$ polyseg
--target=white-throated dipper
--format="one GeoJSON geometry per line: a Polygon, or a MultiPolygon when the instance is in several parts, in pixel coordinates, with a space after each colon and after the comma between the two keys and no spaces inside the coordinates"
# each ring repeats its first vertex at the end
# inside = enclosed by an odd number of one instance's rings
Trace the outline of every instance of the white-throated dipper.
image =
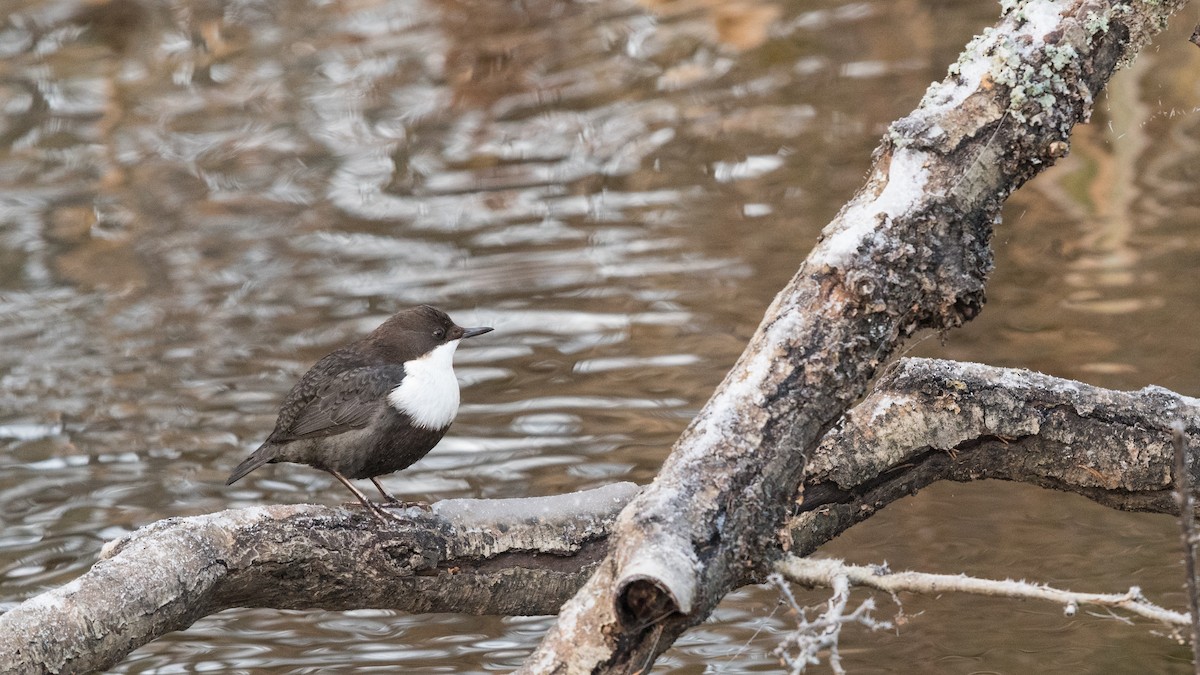
{"type": "Polygon", "coordinates": [[[370,479],[385,499],[393,503],[403,503],[386,492],[376,477],[406,468],[428,454],[444,435],[457,415],[460,396],[452,359],[460,340],[490,332],[492,327],[462,328],[445,313],[427,304],[397,313],[365,337],[322,357],[294,386],[281,405],[275,428],[262,445],[232,471],[227,486],[267,463],[286,462],[306,464],[328,472],[344,484],[373,515],[382,519],[386,513],[351,483],[350,479],[370,479]]]}

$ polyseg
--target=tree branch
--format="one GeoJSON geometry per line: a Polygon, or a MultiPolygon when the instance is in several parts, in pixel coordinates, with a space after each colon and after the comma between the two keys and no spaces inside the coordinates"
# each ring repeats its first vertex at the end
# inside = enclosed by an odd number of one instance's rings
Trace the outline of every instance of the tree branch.
{"type": "Polygon", "coordinates": [[[848,565],[839,560],[802,558],[788,556],[776,563],[776,570],[790,581],[804,586],[837,588],[842,579],[850,585],[864,587],[892,594],[908,592],[930,595],[953,592],[987,596],[1040,600],[1062,605],[1067,616],[1073,616],[1080,605],[1122,610],[1178,629],[1190,626],[1190,617],[1186,614],[1166,609],[1148,601],[1136,586],[1121,594],[1079,593],[1023,581],[982,579],[965,576],[914,572],[895,572],[876,566],[848,565]]]}
{"type": "Polygon", "coordinates": [[[627,484],[602,489],[578,504],[579,495],[517,501],[453,500],[406,522],[379,528],[362,515],[314,507],[268,507],[158,522],[119,541],[81,579],[27,601],[0,617],[0,671],[36,667],[70,673],[107,667],[141,643],[228,606],[343,608],[369,606],[421,611],[546,613],[595,569],[525,667],[528,672],[630,671],[648,664],[686,628],[703,620],[728,590],[764,577],[785,549],[804,554],[885,505],[938,479],[1006,478],[1076,492],[1114,507],[1171,512],[1168,415],[1185,419],[1189,438],[1197,438],[1197,402],[1155,388],[1133,393],[1109,392],[1030,374],[945,362],[904,361],[831,436],[825,433],[865,390],[880,364],[919,328],[953,328],[980,312],[991,262],[990,231],[1008,194],[1067,152],[1070,129],[1089,116],[1095,98],[1119,61],[1128,60],[1183,2],[1132,3],[1098,0],[1031,0],[1013,4],[999,23],[970,44],[943,82],[931,86],[917,111],[893,124],[880,146],[866,184],[837,216],[788,286],[776,297],[742,357],[679,440],[654,484],[635,496],[611,528],[612,515],[637,489],[627,484]],[[802,481],[802,514],[792,514],[793,496],[802,481]],[[777,534],[790,525],[790,542],[777,534]]]}
{"type": "Polygon", "coordinates": [[[788,286],[778,294],[742,356],[676,444],[654,483],[636,497],[618,519],[609,554],[585,587],[561,609],[558,621],[523,667],[524,672],[630,672],[644,668],[688,627],[704,620],[720,599],[736,586],[764,577],[778,551],[774,534],[785,520],[794,489],[803,474],[807,451],[865,390],[878,365],[918,328],[947,329],[970,319],[982,309],[984,281],[991,268],[990,230],[1007,195],[1066,153],[1070,128],[1089,117],[1095,98],[1120,60],[1129,59],[1182,2],[1128,4],[1098,0],[1031,0],[1013,5],[999,23],[971,43],[943,82],[930,87],[916,112],[893,124],[878,150],[865,186],[837,215],[788,286]]]}
{"type": "MultiPolygon", "coordinates": [[[[789,549],[804,556],[854,524],[870,517],[880,508],[939,480],[1004,479],[1079,494],[1112,508],[1161,513],[1178,513],[1173,493],[1172,424],[1182,419],[1191,457],[1200,455],[1200,401],[1154,386],[1133,392],[1115,391],[1027,371],[931,359],[902,359],[883,377],[872,392],[824,438],[808,464],[800,513],[791,519],[789,549]]],[[[1192,486],[1197,486],[1198,464],[1191,462],[1192,486]]]]}
{"type": "MultiPolygon", "coordinates": [[[[413,612],[442,611],[499,614],[548,614],[580,588],[602,555],[615,515],[637,492],[633,484],[623,483],[580,493],[522,500],[448,500],[434,504],[432,515],[414,509],[403,513],[411,520],[380,527],[359,511],[310,506],[259,507],[156,522],[106,546],[101,560],[79,580],[31,599],[0,617],[0,672],[52,671],[79,672],[108,668],[132,650],[167,632],[183,629],[202,616],[235,606],[293,609],[387,608],[413,612]]],[[[868,396],[826,435],[806,468],[801,502],[779,547],[805,555],[888,504],[938,480],[1010,479],[1078,493],[1113,507],[1169,513],[1177,510],[1172,491],[1171,423],[1184,419],[1189,456],[1200,457],[1200,401],[1151,386],[1138,392],[1119,392],[1024,371],[928,359],[901,359],[868,396]]]]}
{"type": "Polygon", "coordinates": [[[492,500],[448,500],[435,504],[431,514],[413,508],[404,512],[405,520],[383,527],[362,511],[300,505],[260,507],[156,522],[105,546],[99,561],[79,579],[29,600],[0,616],[0,672],[90,672],[108,669],[137,647],[165,633],[185,628],[203,616],[231,607],[270,607],[284,609],[326,609],[383,608],[415,612],[456,612],[505,615],[550,614],[582,583],[604,553],[606,532],[617,512],[638,489],[632,483],[619,483],[588,491],[544,498],[492,500]]]}
{"type": "MultiPolygon", "coordinates": [[[[808,665],[819,665],[821,653],[827,653],[831,670],[837,675],[847,675],[841,664],[840,647],[841,629],[848,624],[857,624],[873,630],[888,630],[894,628],[894,624],[876,620],[871,614],[875,608],[873,598],[867,598],[854,611],[846,612],[849,603],[852,580],[849,574],[831,575],[821,579],[831,581],[829,585],[833,592],[822,613],[812,620],[808,620],[806,608],[800,606],[783,575],[778,572],[768,575],[768,581],[777,587],[784,601],[795,618],[798,625],[787,634],[784,640],[773,652],[789,670],[790,675],[798,675],[806,670],[808,665]]],[[[782,566],[789,560],[808,561],[804,559],[789,558],[776,564],[776,570],[786,569],[782,566]]]]}

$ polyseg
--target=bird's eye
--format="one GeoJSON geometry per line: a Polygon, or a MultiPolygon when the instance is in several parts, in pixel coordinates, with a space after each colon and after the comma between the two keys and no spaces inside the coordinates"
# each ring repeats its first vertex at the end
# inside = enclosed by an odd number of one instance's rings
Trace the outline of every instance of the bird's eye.
{"type": "Polygon", "coordinates": [[[445,335],[445,331],[442,329],[436,329],[433,333],[434,338],[442,339],[445,335]]]}

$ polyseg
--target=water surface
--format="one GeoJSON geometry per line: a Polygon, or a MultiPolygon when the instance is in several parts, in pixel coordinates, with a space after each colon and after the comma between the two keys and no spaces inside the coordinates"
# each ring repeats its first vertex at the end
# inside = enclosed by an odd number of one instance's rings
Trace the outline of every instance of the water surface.
{"type": "MultiPolygon", "coordinates": [[[[973,34],[995,20],[996,6],[976,3],[854,3],[266,2],[30,2],[15,2],[0,32],[0,610],[83,573],[106,541],[158,519],[268,502],[340,503],[348,496],[328,475],[302,467],[273,465],[227,489],[224,476],[269,433],[280,398],[313,361],[412,303],[436,303],[462,323],[498,329],[458,350],[464,405],[450,436],[421,463],[384,481],[408,500],[553,494],[619,480],[650,481],[677,436],[736,358],[773,295],[791,276],[823,226],[859,185],[886,124],[910,111],[973,34]]],[[[1029,368],[1120,389],[1155,384],[1200,395],[1198,268],[1200,52],[1184,41],[1191,27],[1181,21],[1111,86],[1090,124],[1076,130],[1070,157],[1014,195],[996,234],[997,265],[984,315],[964,329],[916,342],[910,353],[1029,368]]],[[[891,567],[1031,578],[1079,590],[1120,591],[1135,583],[1165,605],[1182,607],[1174,525],[1165,517],[1116,513],[1075,498],[1017,485],[939,485],[889,508],[821,552],[891,567]]],[[[136,651],[116,672],[256,671],[471,672],[511,669],[535,646],[551,619],[241,610],[220,613],[136,651]]],[[[907,620],[896,635],[846,633],[844,659],[851,672],[1189,672],[1188,652],[1153,629],[1003,599],[902,597],[907,620]]],[[[733,672],[777,669],[772,650],[791,623],[772,590],[745,589],[662,658],[660,671],[733,672]]]]}

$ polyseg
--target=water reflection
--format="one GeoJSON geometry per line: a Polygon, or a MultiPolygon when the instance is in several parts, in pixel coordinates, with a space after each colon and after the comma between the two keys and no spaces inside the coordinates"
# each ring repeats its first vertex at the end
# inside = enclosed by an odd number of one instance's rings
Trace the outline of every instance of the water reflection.
{"type": "MultiPolygon", "coordinates": [[[[224,475],[270,430],[280,398],[313,361],[409,304],[433,301],[463,321],[497,326],[485,344],[463,346],[458,358],[464,405],[451,435],[422,462],[385,480],[390,490],[410,498],[501,497],[575,490],[619,479],[648,482],[680,431],[733,361],[776,289],[790,277],[818,231],[861,180],[871,149],[887,123],[908,110],[995,7],[896,3],[736,3],[382,2],[346,3],[46,2],[23,0],[0,24],[0,473],[0,609],[82,573],[105,541],[159,518],[268,502],[341,502],[342,493],[322,472],[279,464],[227,490],[224,475]]],[[[1172,341],[1146,350],[1146,325],[1180,337],[1200,321],[1187,270],[1194,268],[1196,117],[1153,117],[1150,100],[1166,94],[1175,110],[1196,109],[1191,76],[1155,79],[1176,57],[1163,56],[1118,93],[1136,105],[1125,128],[1144,128],[1136,144],[1119,146],[1098,124],[1077,137],[1072,165],[1021,193],[999,235],[999,263],[988,312],[966,330],[920,347],[942,356],[1109,378],[1098,384],[1158,383],[1195,394],[1196,350],[1172,341]],[[1113,226],[1092,238],[1094,219],[1113,226]]],[[[547,619],[238,611],[221,614],[138,651],[118,672],[246,668],[308,673],[354,661],[361,668],[472,671],[512,668],[545,630],[547,619]]],[[[664,668],[737,672],[775,668],[770,637],[787,628],[767,591],[742,592],[666,657],[664,668]]],[[[892,531],[920,535],[930,560],[959,560],[958,542],[978,524],[942,524],[947,505],[961,511],[959,496],[942,494],[892,531]]],[[[928,672],[954,671],[965,657],[937,660],[950,616],[910,628],[890,651],[928,672]]],[[[865,642],[856,671],[891,665],[865,642]]],[[[880,558],[898,543],[874,529],[880,558]]],[[[1004,511],[982,496],[978,511],[1004,511]]],[[[1106,534],[1083,532],[1081,548],[1106,534]]]]}

